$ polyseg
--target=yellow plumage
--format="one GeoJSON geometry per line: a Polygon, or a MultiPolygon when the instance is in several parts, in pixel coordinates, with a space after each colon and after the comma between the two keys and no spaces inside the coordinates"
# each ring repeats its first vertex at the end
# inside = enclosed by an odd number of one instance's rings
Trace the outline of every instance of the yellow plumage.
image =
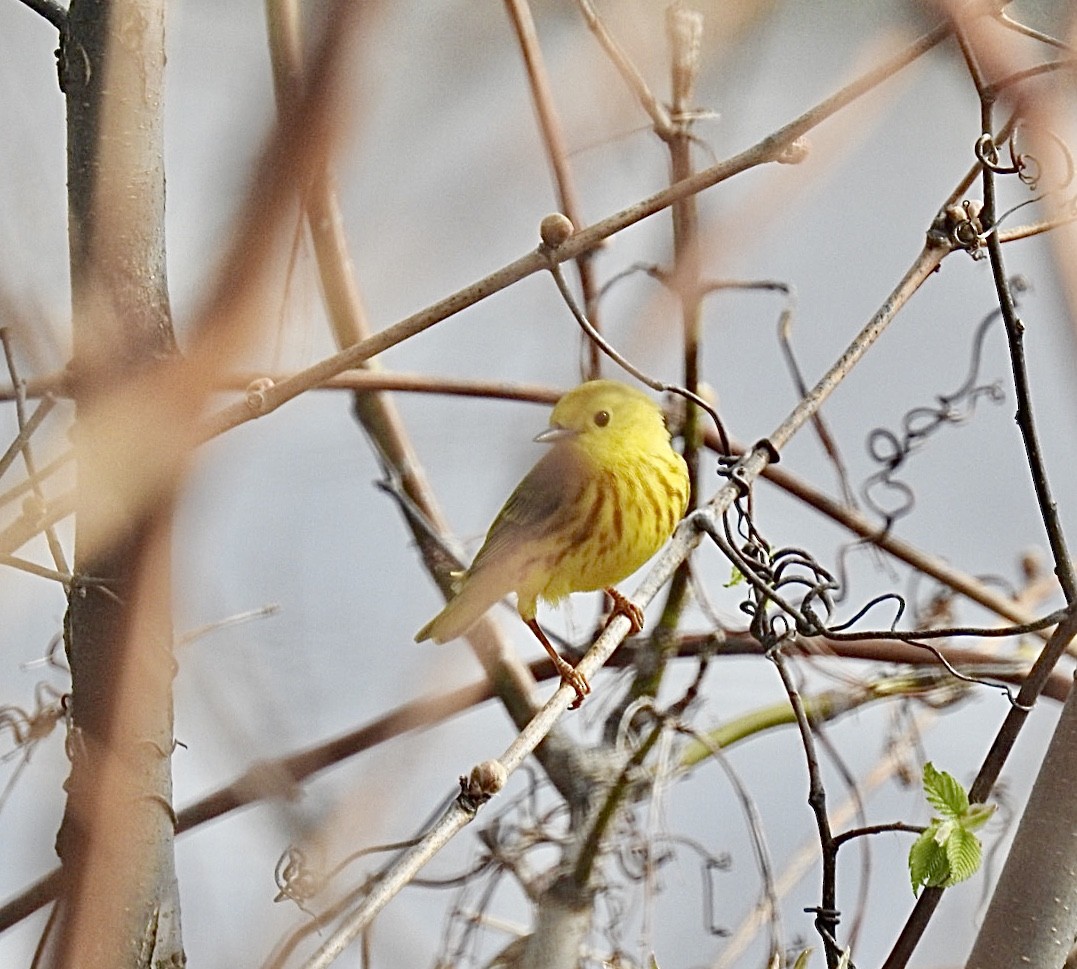
{"type": "Polygon", "coordinates": [[[644,564],[670,536],[688,504],[689,484],[685,461],[672,447],[660,408],[646,395],[618,381],[598,380],[585,383],[563,396],[552,411],[549,428],[535,439],[552,447],[522,480],[496,517],[471,567],[463,575],[456,595],[414,638],[442,643],[464,634],[490,606],[512,591],[517,595],[518,611],[554,659],[563,678],[577,688],[578,702],[589,689],[584,678],[558,656],[535,621],[538,599],[555,602],[572,592],[607,589],[638,632],[642,619],[638,610],[610,588],[644,564]]]}

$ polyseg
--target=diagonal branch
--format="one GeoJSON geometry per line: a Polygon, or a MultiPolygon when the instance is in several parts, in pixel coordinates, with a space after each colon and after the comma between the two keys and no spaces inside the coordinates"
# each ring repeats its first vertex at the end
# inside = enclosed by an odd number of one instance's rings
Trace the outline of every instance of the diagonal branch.
{"type": "MultiPolygon", "coordinates": [[[[894,316],[896,309],[931,275],[951,248],[949,243],[930,235],[927,243],[892,295],[805,399],[775,430],[768,441],[759,443],[736,464],[729,482],[707,504],[681,523],[667,547],[656,558],[631,599],[645,609],[699,543],[704,533],[698,519],[719,520],[745,488],[750,488],[766,466],[778,458],[775,442],[787,443],[873,345],[894,316]]],[[[394,896],[413,879],[417,872],[474,819],[489,794],[477,799],[462,792],[419,842],[388,863],[372,881],[375,887],[347,917],[306,964],[304,969],[325,969],[356,939],[394,896]]],[[[576,696],[573,688],[564,682],[495,763],[500,786],[526,759],[573,702],[576,696]]],[[[576,667],[589,680],[602,667],[630,632],[630,619],[619,613],[608,624],[576,667]]]]}
{"type": "Polygon", "coordinates": [[[208,439],[257,417],[264,416],[300,394],[414,336],[445,319],[535,273],[549,268],[551,258],[558,263],[574,259],[602,243],[606,238],[671,206],[675,201],[697,193],[759,165],[780,160],[797,139],[925,54],[949,35],[949,28],[940,26],[746,150],[579,231],[552,250],[541,246],[479,280],[389,327],[271,387],[260,389],[254,398],[228,406],[209,419],[202,434],[208,439]]]}
{"type": "Polygon", "coordinates": [[[21,0],[26,6],[43,17],[62,33],[67,29],[67,10],[55,0],[21,0]]]}

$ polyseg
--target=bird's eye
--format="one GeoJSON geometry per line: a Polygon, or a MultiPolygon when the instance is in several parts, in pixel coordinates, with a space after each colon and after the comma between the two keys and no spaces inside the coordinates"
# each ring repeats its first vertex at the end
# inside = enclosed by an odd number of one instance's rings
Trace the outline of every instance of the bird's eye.
{"type": "Polygon", "coordinates": [[[599,427],[604,427],[608,425],[610,420],[610,415],[608,411],[604,410],[600,410],[594,414],[593,421],[599,427]]]}

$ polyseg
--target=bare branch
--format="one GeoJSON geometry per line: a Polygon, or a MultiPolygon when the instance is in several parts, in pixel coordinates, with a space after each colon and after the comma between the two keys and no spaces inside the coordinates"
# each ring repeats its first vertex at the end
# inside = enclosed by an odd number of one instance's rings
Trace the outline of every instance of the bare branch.
{"type": "Polygon", "coordinates": [[[55,0],[21,0],[26,6],[46,19],[62,34],[65,30],[67,25],[67,10],[55,0]]]}

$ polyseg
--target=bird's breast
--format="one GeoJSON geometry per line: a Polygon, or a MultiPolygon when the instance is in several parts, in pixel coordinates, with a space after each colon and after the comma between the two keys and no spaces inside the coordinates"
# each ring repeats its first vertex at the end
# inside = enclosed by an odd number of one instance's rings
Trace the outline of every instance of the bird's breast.
{"type": "Polygon", "coordinates": [[[688,494],[687,472],[679,455],[670,448],[668,457],[638,457],[594,470],[581,494],[574,514],[564,517],[545,587],[537,592],[544,599],[555,601],[572,592],[596,590],[614,585],[633,573],[651,558],[672,533],[687,506],[688,494]]]}

